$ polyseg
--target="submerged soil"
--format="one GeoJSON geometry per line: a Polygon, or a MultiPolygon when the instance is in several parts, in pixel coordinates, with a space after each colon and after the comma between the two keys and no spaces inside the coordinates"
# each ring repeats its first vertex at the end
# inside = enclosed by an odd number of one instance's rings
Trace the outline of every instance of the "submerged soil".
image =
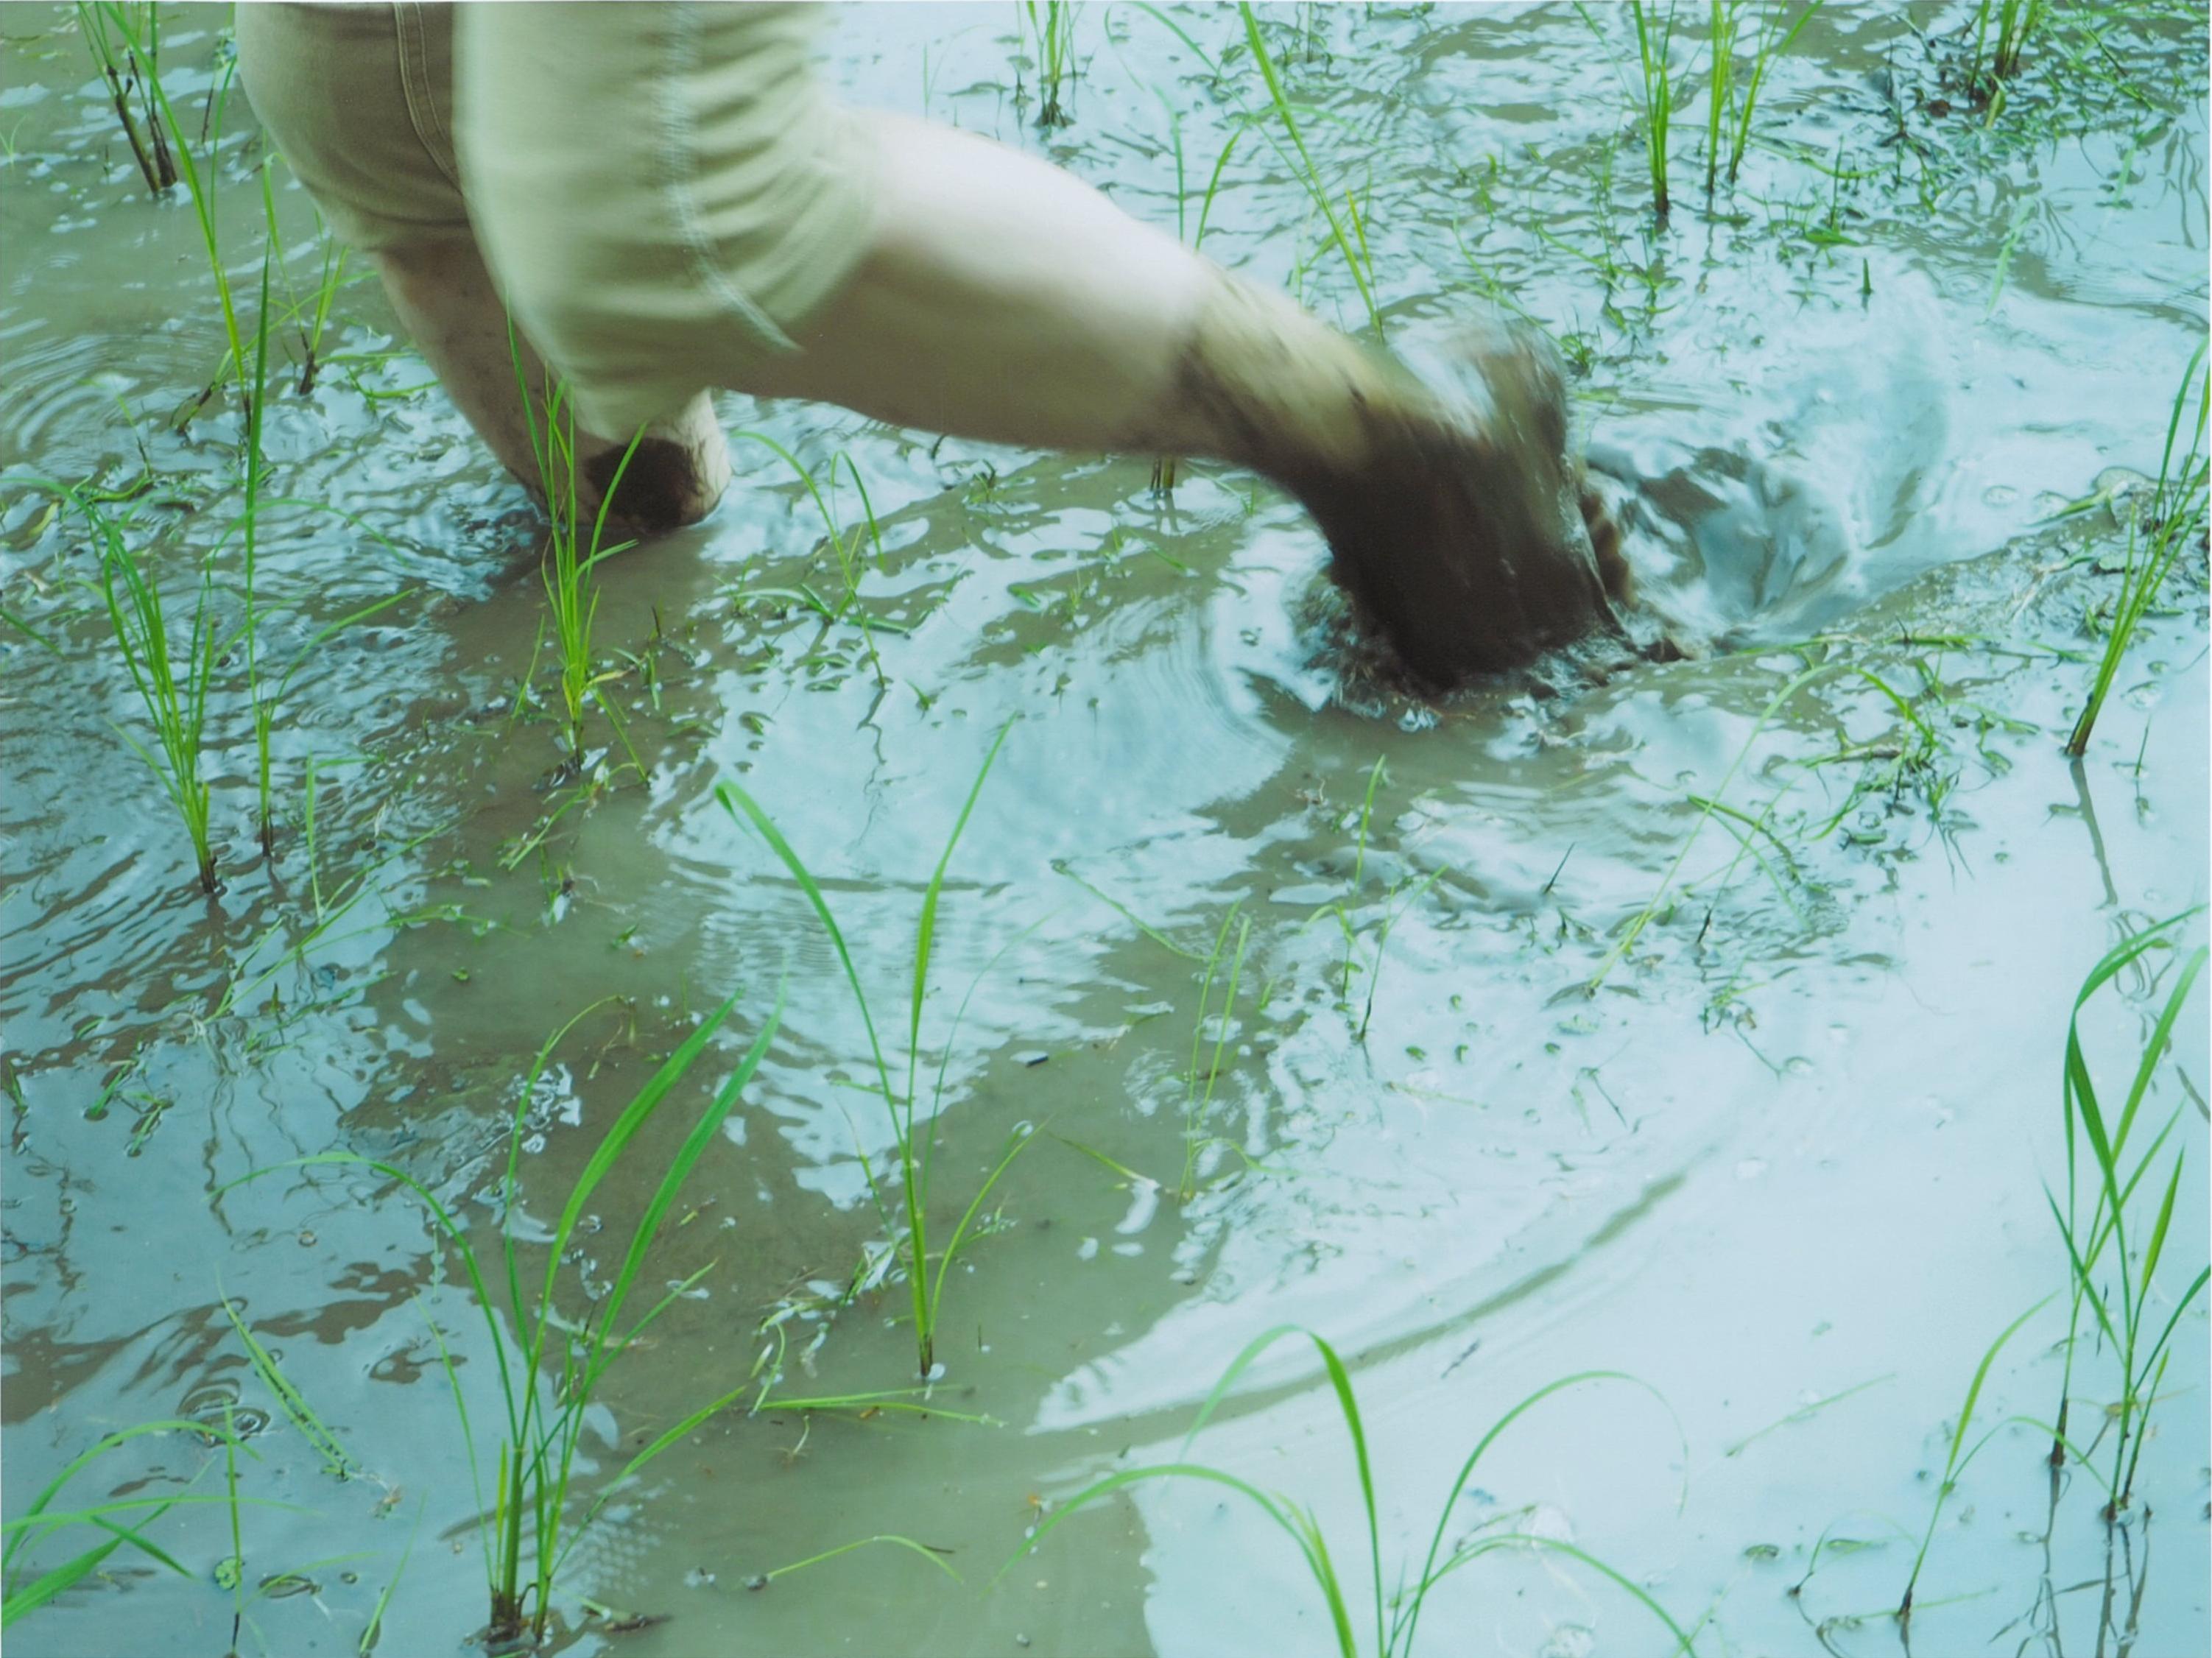
{"type": "MultiPolygon", "coordinates": [[[[1185,1429],[1236,1356],[1285,1322],[1345,1356],[1373,1470],[1387,1580],[1446,1544],[1515,1533],[1434,1591],[1422,1636],[1449,1652],[1665,1650],[1669,1637],[1589,1556],[1667,1609],[1711,1654],[2202,1649],[2209,1587],[2203,981],[2142,1109],[2189,1158],[2148,1298],[2159,1322],[2181,1307],[2124,1524],[2100,1514],[2122,1388],[2113,1352],[2077,1344],[2069,1436],[2097,1443],[2053,1479],[2046,1422],[2058,1408],[2068,1260],[2045,1189],[2064,1193],[2061,1065],[2075,996],[2097,959],[2207,897],[2207,665],[2204,548],[2187,550],[2131,649],[2086,756],[2060,745],[2079,712],[2178,385],[2206,323],[2206,84],[2201,14],[2058,9],[2000,108],[1968,95],[1971,7],[1826,7],[1763,87],[1745,165],[1708,199],[1701,40],[1674,44],[1688,76],[1666,224],[1651,216],[1625,20],[1566,8],[1303,8],[1261,14],[1329,187],[1357,201],[1393,346],[1419,355],[1474,305],[1524,311],[1561,342],[1594,467],[1651,625],[1684,659],[1553,663],[1429,706],[1394,694],[1317,617],[1320,533],[1291,504],[1226,468],[1187,465],[1170,495],[1149,465],[942,442],[827,410],[730,398],[726,424],[768,434],[813,470],[852,539],[849,589],[811,497],[767,445],[735,443],[740,479],[708,522],[607,565],[596,623],[622,735],[598,712],[572,768],[533,562],[540,527],[394,335],[373,283],[343,285],[304,391],[268,405],[263,659],[289,667],[274,747],[276,853],[257,848],[239,612],[235,399],[202,397],[222,334],[197,222],[148,197],[65,8],[0,15],[0,1043],[9,1114],[4,1214],[6,1515],[106,1433],[168,1418],[241,1434],[235,1547],[221,1452],[206,1437],[149,1435],[76,1476],[66,1497],[190,1499],[145,1523],[177,1570],[129,1549],[8,1630],[21,1655],[455,1651],[483,1626],[479,1487],[496,1457],[495,1351],[455,1254],[390,1180],[330,1163],[244,1175],[335,1151],[388,1162],[440,1194],[487,1248],[519,1102],[528,1120],[518,1228],[530,1274],[563,1200],[619,1109],[708,1006],[739,998],[720,1043],[590,1204],[562,1305],[603,1289],[684,1132],[781,997],[766,1060],[669,1216],[639,1293],[673,1300],[599,1393],[583,1486],[709,1400],[779,1373],[618,1490],[567,1564],[559,1640],[572,1652],[1164,1655],[1324,1651],[1334,1641],[1298,1553],[1220,1487],[1155,1481],[1073,1515],[1008,1571],[1017,1548],[1087,1483],[1177,1454],[1185,1429]],[[802,1412],[775,1397],[881,1394],[913,1380],[910,1303],[866,1170],[885,1170],[892,1130],[863,1025],[805,892],[715,796],[733,781],[760,802],[819,878],[902,1076],[916,928],[933,871],[998,733],[1010,726],[944,881],[920,1070],[944,1070],[933,1236],[963,1214],[1011,1138],[1027,1142],[947,1278],[930,1411],[802,1412]],[[205,556],[226,631],[209,718],[221,891],[201,894],[176,814],[125,739],[149,742],[86,533],[27,481],[97,479],[167,596],[181,644],[205,556]],[[1587,1370],[1504,1433],[1440,1522],[1450,1474],[1490,1424],[1548,1383],[1587,1370]],[[1987,1353],[1906,1627],[1893,1613],[1987,1353]],[[523,1099],[532,1058],[561,1023],[591,1008],[523,1099]],[[338,1448],[335,1473],[254,1346],[338,1448]],[[763,1575],[866,1538],[865,1547],[753,1588],[763,1575]]],[[[1341,254],[1279,143],[1232,11],[1084,9],[1071,123],[1043,131],[1012,8],[850,8],[830,44],[836,83],[1039,150],[1194,235],[1224,146],[1243,132],[1204,213],[1206,251],[1349,325],[1365,319],[1341,254]]],[[[1311,1508],[1364,1628],[1368,1550],[1356,1467],[1334,1394],[1303,1343],[1278,1345],[1243,1376],[1188,1454],[1311,1508]]],[[[2201,918],[2097,995],[2081,1015],[2088,1061],[2122,1098],[2201,918]]],[[[240,101],[219,173],[232,279],[247,304],[260,270],[260,157],[240,101]]],[[[215,9],[163,7],[171,96],[196,115],[228,49],[215,9]]],[[[309,316],[322,269],[304,198],[278,177],[289,276],[309,316]]],[[[39,1540],[9,1576],[63,1565],[100,1533],[39,1540]]]]}

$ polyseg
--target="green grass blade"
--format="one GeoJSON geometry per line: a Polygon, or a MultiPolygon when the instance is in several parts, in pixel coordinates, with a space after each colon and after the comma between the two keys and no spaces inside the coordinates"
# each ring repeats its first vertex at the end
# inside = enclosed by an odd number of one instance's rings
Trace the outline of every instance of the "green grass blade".
{"type": "Polygon", "coordinates": [[[1176,1462],[1122,1471],[1103,1478],[1066,1501],[1056,1511],[1044,1518],[993,1577],[993,1583],[1036,1548],[1066,1520],[1093,1502],[1130,1485],[1151,1480],[1174,1478],[1190,1478],[1220,1485],[1249,1499],[1297,1543],[1311,1568],[1312,1559],[1307,1542],[1279,1503],[1273,1497],[1241,1479],[1206,1465],[1176,1462]]]}
{"type": "Polygon", "coordinates": [[[2163,1250],[2172,1216],[2186,1152],[2177,1154],[2169,1183],[2155,1221],[2152,1235],[2143,1255],[2137,1298],[2139,1303],[2148,1297],[2153,1277],[2163,1250]]]}
{"type": "Polygon", "coordinates": [[[2112,1136],[2116,1157],[2124,1148],[2136,1113],[2165,1050],[2173,1026],[2188,1003],[2189,993],[2212,955],[2212,950],[2200,946],[2187,961],[2164,1005],[2142,1055],[2124,1105],[2112,1136]]]}
{"type": "Polygon", "coordinates": [[[1014,723],[1010,719],[999,731],[963,805],[927,889],[918,926],[910,1000],[909,1053],[907,1102],[910,1119],[919,1048],[919,1031],[934,936],[936,917],[944,880],[951,859],[995,760],[1014,723]]]}
{"type": "Polygon", "coordinates": [[[623,1109],[578,1176],[553,1234],[547,1267],[546,1294],[550,1301],[552,1280],[561,1259],[593,1192],[671,1089],[684,1076],[737,1002],[735,992],[702,1020],[690,1037],[668,1058],[623,1109]]]}
{"type": "Polygon", "coordinates": [[[750,823],[795,879],[827,932],[856,999],[870,1043],[883,1094],[887,1103],[896,1097],[862,983],[845,940],[815,879],[766,813],[740,786],[726,780],[716,785],[716,798],[732,818],[750,823]]]}
{"type": "Polygon", "coordinates": [[[1972,1420],[1973,1412],[1989,1372],[2000,1351],[2017,1332],[2050,1301],[2048,1296],[2023,1312],[2003,1330],[1984,1352],[1976,1370],[1965,1396],[1929,1521],[1906,1585],[1899,1609],[1900,1618],[1909,1615],[1918,1576],[1925,1561],[1942,1508],[1960,1465],[1960,1452],[1972,1420]]]}
{"type": "Polygon", "coordinates": [[[945,1282],[959,1249],[993,1189],[1018,1156],[1036,1138],[1035,1131],[1018,1128],[1009,1138],[1008,1145],[961,1217],[943,1251],[930,1293],[930,1318],[933,1327],[936,1321],[945,1282]]]}
{"type": "Polygon", "coordinates": [[[1319,1339],[1305,1328],[1294,1323],[1275,1326],[1255,1338],[1237,1354],[1208,1394],[1183,1438],[1182,1447],[1185,1453],[1245,1370],[1267,1349],[1279,1340],[1290,1336],[1304,1336],[1310,1342],[1319,1339]]]}
{"type": "MultiPolygon", "coordinates": [[[[715,1138],[739,1093],[751,1079],[778,1030],[784,1006],[781,993],[732,1074],[710,1100],[664,1174],[638,1222],[620,1269],[595,1318],[599,1344],[618,1322],[622,1309],[643,1264],[644,1257],[684,1180],[715,1138]]],[[[737,1000],[734,993],[702,1028],[709,1034],[737,1000]]],[[[586,1394],[598,1379],[600,1366],[587,1366],[586,1394]]]]}
{"type": "Polygon", "coordinates": [[[2122,1345],[2118,1332],[2114,1327],[2103,1297],[2095,1289],[2089,1274],[2089,1268],[2075,1242],[2074,1233],[2059,1213],[2056,1200],[2046,1189],[2046,1199],[2057,1224],[2073,1269],[2077,1293],[2091,1307],[2106,1338],[2117,1347],[2122,1345]]]}
{"type": "Polygon", "coordinates": [[[44,1606],[93,1572],[122,1546],[122,1539],[110,1539],[45,1574],[21,1589],[9,1592],[0,1602],[0,1628],[7,1627],[23,1616],[44,1606]]]}
{"type": "MultiPolygon", "coordinates": [[[[1381,1564],[1379,1522],[1376,1511],[1371,1467],[1361,1417],[1347,1370],[1333,1346],[1316,1333],[1310,1339],[1322,1357],[1347,1429],[1354,1453],[1369,1534],[1377,1653],[1387,1651],[1384,1627],[1384,1582],[1381,1564]]],[[[1314,1536],[1317,1547],[1322,1546],[1317,1527],[1314,1536]]]]}
{"type": "Polygon", "coordinates": [[[357,1465],[293,1383],[283,1374],[274,1356],[254,1337],[228,1295],[218,1295],[221,1307],[244,1345],[253,1369],[286,1416],[323,1460],[325,1471],[342,1479],[356,1470],[357,1465]]]}
{"type": "Polygon", "coordinates": [[[957,1584],[963,1582],[956,1570],[928,1546],[902,1534],[877,1534],[851,1541],[762,1575],[767,1582],[860,1549],[874,1546],[893,1546],[916,1553],[957,1584]]]}
{"type": "MultiPolygon", "coordinates": [[[[1607,1370],[1591,1370],[1565,1376],[1527,1394],[1497,1419],[1480,1440],[1460,1467],[1448,1491],[1407,1613],[1401,1651],[1411,1652],[1426,1589],[1451,1568],[1436,1564],[1460,1499],[1484,1455],[1512,1424],[1543,1400],[1584,1383],[1607,1381],[1623,1382],[1646,1392],[1673,1416],[1663,1396],[1649,1383],[1628,1373],[1607,1370]]],[[[1678,1436],[1682,1431],[1677,1420],[1678,1436]]]]}

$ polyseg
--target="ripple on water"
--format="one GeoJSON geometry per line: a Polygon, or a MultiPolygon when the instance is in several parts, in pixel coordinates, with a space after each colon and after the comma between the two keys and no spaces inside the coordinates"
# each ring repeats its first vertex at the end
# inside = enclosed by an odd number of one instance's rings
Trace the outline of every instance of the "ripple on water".
{"type": "Polygon", "coordinates": [[[23,337],[44,325],[34,322],[0,333],[0,444],[9,461],[50,471],[80,474],[100,461],[132,453],[127,427],[118,403],[133,384],[125,372],[130,342],[99,334],[63,334],[33,344],[23,337]]]}

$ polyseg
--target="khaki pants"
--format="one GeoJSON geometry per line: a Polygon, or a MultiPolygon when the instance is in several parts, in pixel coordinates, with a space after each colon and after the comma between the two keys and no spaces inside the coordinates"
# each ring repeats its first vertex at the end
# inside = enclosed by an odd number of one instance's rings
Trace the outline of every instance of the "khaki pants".
{"type": "Polygon", "coordinates": [[[809,68],[816,9],[783,4],[678,4],[629,0],[625,3],[249,5],[237,11],[241,76],[257,113],[339,238],[372,254],[441,239],[473,237],[517,324],[569,383],[579,413],[596,431],[621,434],[678,410],[702,389],[743,386],[762,361],[792,349],[790,333],[837,291],[867,246],[876,191],[871,150],[809,68]]]}

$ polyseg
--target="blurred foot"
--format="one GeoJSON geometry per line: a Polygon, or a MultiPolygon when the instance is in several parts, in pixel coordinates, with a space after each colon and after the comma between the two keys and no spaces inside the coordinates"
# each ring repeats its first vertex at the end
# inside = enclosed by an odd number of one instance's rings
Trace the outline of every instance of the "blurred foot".
{"type": "Polygon", "coordinates": [[[1369,403],[1372,450],[1358,468],[1301,480],[1298,493],[1329,539],[1334,574],[1363,614],[1399,653],[1414,680],[1433,693],[1448,690],[1477,676],[1515,668],[1597,630],[1619,631],[1607,597],[1625,594],[1628,583],[1618,534],[1568,451],[1564,378],[1555,355],[1533,331],[1490,325],[1454,341],[1439,384],[1369,403]]]}
{"type": "Polygon", "coordinates": [[[1515,668],[1599,629],[1619,631],[1607,595],[1627,591],[1619,537],[1568,450],[1564,377],[1556,355],[1533,331],[1497,324],[1472,328],[1453,343],[1430,384],[1388,355],[1325,328],[1282,296],[1222,274],[1202,308],[1181,370],[1174,406],[1146,436],[1154,452],[1211,453],[1252,466],[1286,487],[1312,514],[1333,551],[1330,575],[1352,598],[1358,623],[1395,652],[1407,684],[1433,696],[1482,675],[1515,668]]]}

